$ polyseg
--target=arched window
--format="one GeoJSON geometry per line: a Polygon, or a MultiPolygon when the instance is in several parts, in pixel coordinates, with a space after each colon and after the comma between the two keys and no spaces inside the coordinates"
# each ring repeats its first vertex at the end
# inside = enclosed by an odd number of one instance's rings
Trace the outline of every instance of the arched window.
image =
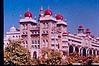
{"type": "Polygon", "coordinates": [[[48,40],[46,40],[47,45],[48,44],[48,40]]]}
{"type": "Polygon", "coordinates": [[[91,48],[89,54],[92,55],[92,51],[91,48]]]}
{"type": "Polygon", "coordinates": [[[38,39],[38,44],[40,44],[40,41],[38,39]]]}
{"type": "Polygon", "coordinates": [[[95,55],[95,50],[93,50],[93,54],[95,55]]]}
{"type": "Polygon", "coordinates": [[[99,55],[99,51],[97,51],[97,55],[99,55]]]}
{"type": "Polygon", "coordinates": [[[37,52],[35,50],[33,53],[33,58],[37,59],[37,52]]]}
{"type": "Polygon", "coordinates": [[[45,40],[43,40],[43,44],[45,44],[45,40]]]}
{"type": "Polygon", "coordinates": [[[86,56],[86,50],[87,49],[83,48],[83,56],[86,56]]]}
{"type": "Polygon", "coordinates": [[[75,51],[78,53],[79,52],[79,48],[77,47],[75,47],[75,51]]]}
{"type": "Polygon", "coordinates": [[[28,44],[27,40],[26,43],[27,44],[28,44]]]}
{"type": "Polygon", "coordinates": [[[65,56],[67,54],[66,51],[63,51],[63,55],[65,56]]]}
{"type": "Polygon", "coordinates": [[[13,35],[13,37],[14,37],[14,36],[13,35]]]}
{"type": "Polygon", "coordinates": [[[73,51],[73,46],[69,46],[69,53],[72,53],[73,51]]]}
{"type": "Polygon", "coordinates": [[[32,44],[34,44],[34,41],[32,39],[32,44]]]}
{"type": "Polygon", "coordinates": [[[37,44],[37,41],[35,39],[35,44],[37,44]]]}

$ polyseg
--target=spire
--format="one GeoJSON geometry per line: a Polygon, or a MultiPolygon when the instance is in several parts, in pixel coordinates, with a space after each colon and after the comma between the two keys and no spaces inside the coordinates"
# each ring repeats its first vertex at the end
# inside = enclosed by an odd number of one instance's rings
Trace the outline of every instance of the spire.
{"type": "Polygon", "coordinates": [[[67,21],[67,19],[64,19],[64,21],[67,21]]]}
{"type": "Polygon", "coordinates": [[[55,17],[57,15],[55,12],[55,17]]]}
{"type": "Polygon", "coordinates": [[[14,25],[11,26],[14,27],[14,25]]]}
{"type": "Polygon", "coordinates": [[[48,8],[49,9],[50,9],[49,5],[48,8]]]}
{"type": "Polygon", "coordinates": [[[43,6],[41,6],[40,11],[44,10],[43,9],[43,6]]]}
{"type": "Polygon", "coordinates": [[[22,18],[22,15],[20,13],[19,18],[22,18]]]}
{"type": "Polygon", "coordinates": [[[78,28],[78,33],[84,33],[84,29],[82,24],[80,24],[78,28]]]}
{"type": "Polygon", "coordinates": [[[36,21],[36,16],[34,18],[36,21]]]}
{"type": "Polygon", "coordinates": [[[29,7],[27,10],[28,11],[30,11],[29,7]]]}

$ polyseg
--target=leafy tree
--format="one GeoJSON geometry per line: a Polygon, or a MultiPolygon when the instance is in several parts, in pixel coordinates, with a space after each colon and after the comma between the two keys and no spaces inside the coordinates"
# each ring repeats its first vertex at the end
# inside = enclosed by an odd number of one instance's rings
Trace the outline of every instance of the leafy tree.
{"type": "Polygon", "coordinates": [[[62,59],[61,54],[59,51],[53,51],[50,49],[46,48],[42,50],[42,57],[39,59],[40,61],[39,65],[40,64],[53,65],[60,65],[61,63],[61,57],[62,59]],[[47,57],[46,58],[46,56],[47,56],[47,57]]]}
{"type": "Polygon", "coordinates": [[[18,40],[19,41],[9,41],[9,42],[8,46],[4,49],[4,65],[32,65],[33,63],[31,59],[30,58],[30,54],[28,50],[22,46],[21,45],[22,42],[18,40]]]}

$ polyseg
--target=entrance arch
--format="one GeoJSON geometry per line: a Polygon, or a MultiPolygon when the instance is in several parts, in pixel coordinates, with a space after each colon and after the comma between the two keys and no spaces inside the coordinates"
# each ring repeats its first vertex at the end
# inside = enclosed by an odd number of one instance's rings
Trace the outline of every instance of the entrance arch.
{"type": "Polygon", "coordinates": [[[91,56],[92,54],[92,50],[90,48],[89,53],[91,56]]]}
{"type": "Polygon", "coordinates": [[[37,52],[35,50],[33,53],[33,58],[37,59],[37,52]]]}
{"type": "Polygon", "coordinates": [[[75,47],[75,51],[78,53],[79,52],[79,48],[77,47],[75,47]]]}
{"type": "Polygon", "coordinates": [[[83,48],[83,56],[86,56],[86,50],[87,49],[83,48]]]}
{"type": "Polygon", "coordinates": [[[73,46],[69,46],[69,53],[73,53],[73,46]]]}
{"type": "Polygon", "coordinates": [[[96,53],[96,51],[94,49],[93,52],[94,56],[96,53]]]}

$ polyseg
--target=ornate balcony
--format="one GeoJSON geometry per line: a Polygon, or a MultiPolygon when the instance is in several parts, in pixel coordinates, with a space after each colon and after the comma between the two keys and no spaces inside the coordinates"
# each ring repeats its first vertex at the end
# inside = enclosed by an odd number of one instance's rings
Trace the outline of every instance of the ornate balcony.
{"type": "Polygon", "coordinates": [[[31,26],[30,31],[38,31],[39,29],[39,27],[32,27],[31,26]]]}
{"type": "Polygon", "coordinates": [[[43,31],[42,35],[48,35],[48,31],[43,31]]]}
{"type": "Polygon", "coordinates": [[[32,33],[31,36],[39,36],[41,34],[38,32],[34,33],[32,33]]]}
{"type": "Polygon", "coordinates": [[[27,32],[23,32],[22,35],[23,36],[27,36],[27,32]]]}

